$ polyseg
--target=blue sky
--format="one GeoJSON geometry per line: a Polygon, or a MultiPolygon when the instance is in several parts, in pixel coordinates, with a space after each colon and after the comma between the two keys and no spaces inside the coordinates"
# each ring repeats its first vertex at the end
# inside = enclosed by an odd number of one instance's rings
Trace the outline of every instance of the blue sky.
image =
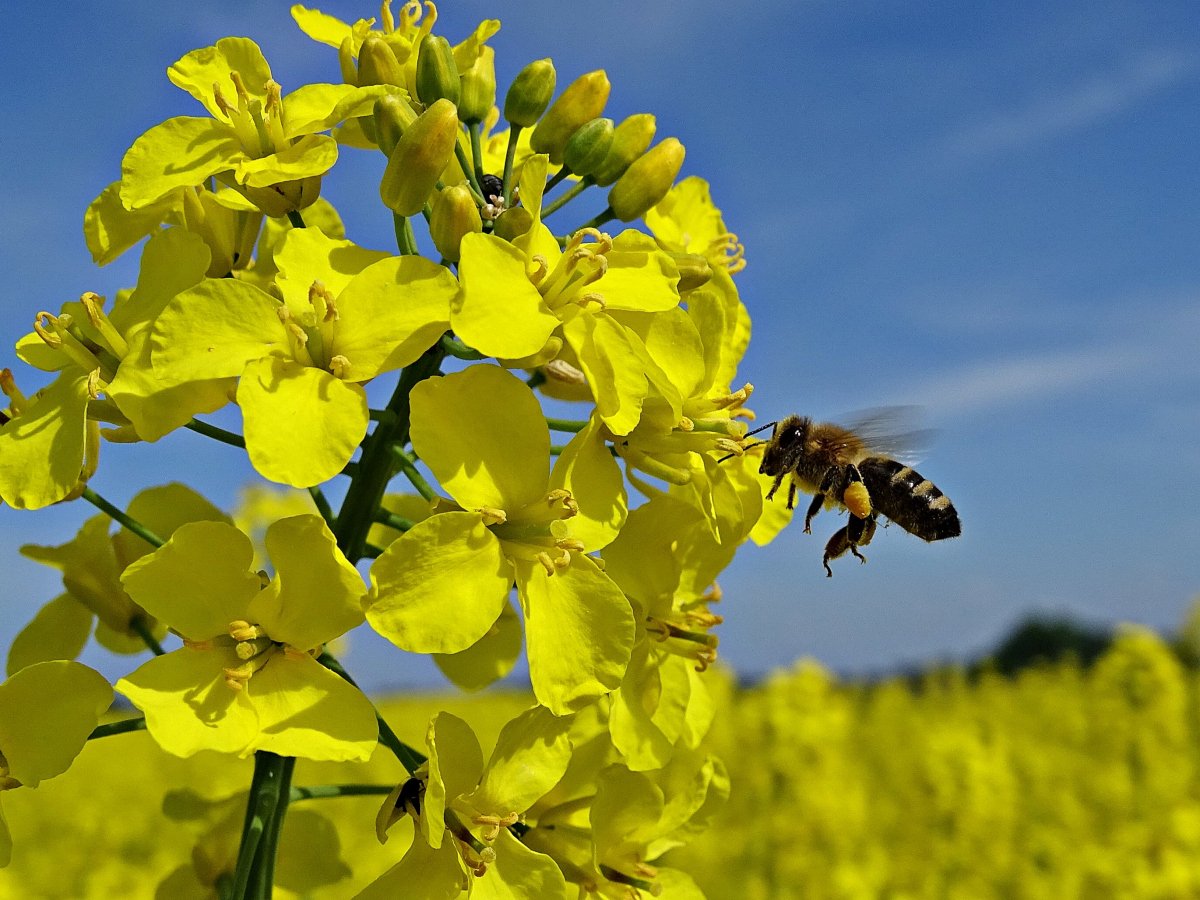
{"type": "MultiPolygon", "coordinates": [[[[485,15],[505,23],[493,42],[502,86],[530,59],[553,56],[562,84],[590,69],[606,67],[613,86],[608,115],[655,112],[661,136],[676,135],[689,149],[684,173],[705,177],[750,260],[738,282],[756,327],[743,375],[756,386],[753,404],[765,421],[794,411],[824,417],[888,403],[919,403],[940,437],[919,468],[953,498],[963,521],[963,538],[930,546],[892,527],[874,540],[865,567],[844,559],[827,580],[819,563],[824,541],[841,523],[825,513],[807,536],[792,528],[767,549],[747,548],[725,575],[721,657],[750,675],[810,654],[843,672],[871,672],[926,659],[976,653],[1030,611],[1066,612],[1097,622],[1137,621],[1172,628],[1200,587],[1200,329],[1199,178],[1200,7],[1191,2],[1012,2],[610,3],[600,8],[524,0],[520,3],[445,2],[438,31],[457,42],[485,15]]],[[[199,112],[193,101],[166,81],[165,68],[183,53],[232,33],[256,38],[286,91],[305,81],[338,80],[335,52],[302,36],[281,2],[175,4],[75,3],[47,25],[42,7],[4,3],[7,84],[0,102],[7,126],[0,135],[0,254],[4,347],[28,330],[33,314],[92,289],[110,296],[136,279],[136,253],[97,271],[82,244],[81,215],[92,198],[119,174],[120,155],[143,130],[170,116],[199,112]]],[[[179,478],[226,507],[253,470],[231,450],[184,431],[152,447],[105,445],[95,488],[120,503],[144,486],[179,478]]],[[[0,509],[0,556],[8,583],[0,640],[3,645],[58,587],[52,573],[16,555],[18,543],[64,541],[93,510],[77,503],[32,514],[0,509]]],[[[376,200],[381,156],[347,149],[324,188],[360,244],[391,249],[391,224],[376,200]]],[[[356,636],[349,661],[373,687],[438,684],[429,660],[383,651],[376,638],[356,636]]],[[[346,19],[377,14],[370,6],[338,2],[321,7],[346,19]]],[[[116,676],[126,667],[89,650],[86,659],[116,676]]],[[[600,193],[579,205],[579,222],[604,205],[600,193]]]]}

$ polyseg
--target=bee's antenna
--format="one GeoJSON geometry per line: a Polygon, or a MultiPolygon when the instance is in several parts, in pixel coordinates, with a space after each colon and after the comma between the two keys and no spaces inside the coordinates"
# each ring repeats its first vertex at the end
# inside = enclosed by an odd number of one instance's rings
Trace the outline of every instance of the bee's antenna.
{"type": "Polygon", "coordinates": [[[775,420],[766,424],[758,428],[751,431],[748,431],[746,435],[747,437],[758,433],[773,427],[778,424],[775,420]]]}
{"type": "MultiPolygon", "coordinates": [[[[769,442],[759,440],[743,447],[743,450],[764,444],[769,442]]],[[[718,460],[718,464],[722,463],[726,460],[738,455],[735,453],[730,453],[718,460]]]]}

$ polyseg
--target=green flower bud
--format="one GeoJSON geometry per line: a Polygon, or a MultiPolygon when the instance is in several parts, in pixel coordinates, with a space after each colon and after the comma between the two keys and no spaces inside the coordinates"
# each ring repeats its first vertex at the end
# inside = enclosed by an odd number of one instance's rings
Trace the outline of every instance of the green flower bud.
{"type": "Polygon", "coordinates": [[[370,36],[364,40],[359,51],[358,64],[358,86],[362,87],[387,84],[403,87],[405,83],[403,69],[387,42],[379,37],[370,36]]]}
{"type": "Polygon", "coordinates": [[[494,106],[496,93],[496,79],[494,63],[494,48],[484,45],[473,65],[460,75],[460,100],[458,106],[460,119],[467,124],[475,124],[483,121],[494,106]]]}
{"type": "Polygon", "coordinates": [[[565,89],[538,124],[531,137],[531,146],[535,153],[548,153],[551,163],[560,164],[566,143],[580,127],[603,112],[610,90],[610,84],[606,74],[602,69],[581,76],[565,89]]]}
{"type": "Polygon", "coordinates": [[[711,279],[713,273],[711,266],[706,258],[698,254],[668,252],[668,254],[675,263],[680,275],[678,289],[681,293],[701,287],[711,279]]]}
{"type": "Polygon", "coordinates": [[[464,186],[453,186],[442,190],[434,200],[429,225],[430,234],[435,246],[444,258],[452,262],[458,262],[460,257],[460,243],[464,235],[471,232],[482,233],[482,218],[469,190],[464,186]]]}
{"type": "Polygon", "coordinates": [[[372,128],[375,133],[374,138],[385,155],[390,157],[392,152],[403,133],[418,117],[406,100],[397,95],[388,95],[377,100],[373,107],[372,128]]]}
{"type": "Polygon", "coordinates": [[[405,130],[391,153],[380,186],[380,196],[385,205],[399,216],[412,216],[421,211],[445,168],[454,156],[454,150],[459,130],[459,123],[456,107],[448,99],[438,99],[405,130]]]}
{"type": "Polygon", "coordinates": [[[656,118],[651,114],[637,114],[627,118],[615,127],[611,147],[604,161],[591,174],[596,184],[605,187],[612,185],[621,177],[629,166],[649,148],[656,131],[656,118]]]}
{"type": "Polygon", "coordinates": [[[532,214],[525,207],[518,206],[507,210],[494,220],[494,234],[510,242],[520,235],[529,231],[533,224],[532,214]]]}
{"type": "Polygon", "coordinates": [[[339,46],[338,55],[339,65],[343,80],[347,84],[358,86],[358,75],[354,59],[352,41],[350,37],[346,37],[339,46]]]}
{"type": "Polygon", "coordinates": [[[671,188],[683,164],[685,153],[683,145],[675,138],[671,137],[664,140],[632,163],[611,189],[608,198],[610,207],[616,218],[623,222],[630,222],[640,217],[663,199],[671,188]]]}
{"type": "Polygon", "coordinates": [[[532,62],[522,69],[511,84],[506,96],[504,108],[504,117],[508,124],[529,127],[535,125],[552,98],[556,83],[556,73],[551,60],[548,58],[532,62]]]}
{"type": "Polygon", "coordinates": [[[442,98],[456,105],[460,98],[460,80],[452,49],[446,38],[428,34],[421,40],[416,70],[416,92],[421,103],[430,106],[442,98]]]}
{"type": "Polygon", "coordinates": [[[574,175],[583,176],[591,174],[606,158],[613,140],[614,128],[613,120],[606,118],[595,118],[577,130],[568,141],[563,151],[563,163],[574,175]]]}

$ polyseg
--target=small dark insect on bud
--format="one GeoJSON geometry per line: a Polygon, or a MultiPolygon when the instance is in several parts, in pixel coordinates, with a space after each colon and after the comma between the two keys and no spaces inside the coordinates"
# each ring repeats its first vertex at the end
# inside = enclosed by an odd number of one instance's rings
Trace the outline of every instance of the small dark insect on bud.
{"type": "Polygon", "coordinates": [[[484,198],[490,202],[495,203],[502,197],[503,187],[502,180],[497,176],[490,174],[485,174],[481,180],[480,185],[484,198]]]}

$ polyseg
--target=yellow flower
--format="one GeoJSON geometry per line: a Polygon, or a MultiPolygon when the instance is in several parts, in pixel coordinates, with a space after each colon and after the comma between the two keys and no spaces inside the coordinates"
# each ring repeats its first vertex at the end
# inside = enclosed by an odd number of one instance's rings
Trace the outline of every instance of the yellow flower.
{"type": "MultiPolygon", "coordinates": [[[[567,448],[552,474],[549,469],[549,432],[534,394],[521,381],[497,366],[475,365],[462,372],[421,382],[411,392],[413,448],[462,510],[434,514],[393,542],[371,567],[372,601],[366,616],[373,627],[402,649],[423,653],[458,654],[485,638],[494,625],[499,629],[514,579],[523,610],[532,684],[539,701],[560,715],[582,707],[618,685],[624,672],[633,640],[634,621],[628,601],[587,553],[612,541],[624,520],[625,502],[619,472],[601,468],[582,440],[567,448]]],[[[478,665],[490,664],[482,653],[478,665]]]]}
{"type": "Polygon", "coordinates": [[[119,197],[126,209],[137,210],[153,205],[178,187],[193,187],[214,176],[249,199],[267,215],[280,216],[314,202],[320,191],[319,179],[337,160],[336,140],[321,133],[354,116],[369,114],[375,99],[400,90],[394,86],[306,85],[284,97],[257,45],[249,39],[231,37],[185,55],[168,70],[168,78],[203,104],[213,118],[176,117],[152,128],[136,140],[123,159],[119,197]]]}
{"type": "Polygon", "coordinates": [[[121,580],[133,600],[172,627],[184,640],[183,648],[151,660],[116,685],[145,714],[149,731],[165,751],[186,757],[206,748],[246,756],[257,750],[321,760],[366,760],[378,740],[374,709],[362,693],[314,660],[322,645],[362,622],[361,602],[365,589],[360,576],[337,549],[334,537],[320,517],[308,515],[282,519],[269,528],[265,541],[276,573],[272,579],[250,570],[254,552],[250,539],[229,524],[201,521],[181,526],[169,542],[127,569],[121,580]]]}
{"type": "Polygon", "coordinates": [[[521,177],[522,202],[535,218],[531,229],[511,243],[490,234],[467,234],[461,241],[459,271],[461,291],[452,308],[451,325],[458,336],[481,353],[513,361],[538,354],[559,329],[574,354],[593,394],[602,419],[614,434],[626,434],[637,424],[648,389],[647,352],[640,338],[611,314],[616,311],[663,312],[679,306],[678,271],[670,258],[647,236],[629,229],[613,239],[591,228],[575,232],[564,251],[538,218],[547,168],[544,157],[538,155],[527,162],[521,177]]]}
{"type": "MultiPolygon", "coordinates": [[[[0,685],[0,792],[21,787],[36,787],[40,782],[60,775],[68,769],[97,725],[99,716],[112,704],[113,692],[105,679],[92,669],[73,661],[48,661],[25,667],[0,685]]],[[[0,867],[7,866],[11,858],[12,840],[0,807],[0,867]]]]}
{"type": "Polygon", "coordinates": [[[696,176],[689,176],[676,184],[660,202],[643,216],[644,221],[664,249],[701,255],[708,259],[714,268],[723,268],[731,275],[745,269],[744,248],[735,235],[727,231],[721,212],[712,202],[708,182],[696,176]]]}
{"type": "Polygon", "coordinates": [[[345,466],[366,433],[369,413],[362,382],[414,362],[448,326],[450,301],[458,287],[447,269],[417,256],[394,257],[331,238],[314,229],[290,229],[275,256],[277,297],[236,279],[209,279],[175,296],[153,323],[153,373],[167,386],[207,379],[239,377],[237,392],[250,460],[265,478],[297,487],[309,487],[330,479],[345,466]]]}
{"type": "Polygon", "coordinates": [[[428,762],[392,792],[381,808],[375,827],[382,842],[389,827],[408,814],[418,823],[411,847],[400,862],[357,896],[356,900],[403,896],[455,896],[457,887],[486,895],[528,899],[565,896],[566,883],[554,860],[523,845],[508,829],[562,778],[571,759],[571,717],[557,717],[544,707],[533,707],[505,725],[485,766],[478,740],[466,722],[444,711],[433,718],[427,732],[428,762]]]}
{"type": "MultiPolygon", "coordinates": [[[[9,674],[33,662],[51,659],[73,659],[83,649],[96,619],[96,641],[113,652],[125,654],[143,652],[147,647],[135,625],[140,618],[147,630],[160,640],[166,633],[165,625],[158,623],[130,598],[121,585],[120,576],[129,565],[155,550],[149,543],[124,528],[110,535],[112,521],[105,513],[87,520],[73,540],[57,547],[26,545],[19,549],[24,556],[61,570],[65,593],[46,605],[15,639],[8,657],[9,674]]],[[[225,515],[197,493],[182,484],[175,483],[143,490],[132,499],[126,512],[160,538],[167,539],[183,524],[200,521],[229,522],[225,515]]]]}

